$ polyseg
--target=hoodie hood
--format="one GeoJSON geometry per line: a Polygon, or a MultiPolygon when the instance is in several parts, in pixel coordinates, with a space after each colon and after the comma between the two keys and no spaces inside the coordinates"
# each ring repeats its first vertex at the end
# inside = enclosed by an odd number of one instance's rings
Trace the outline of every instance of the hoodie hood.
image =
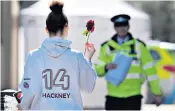
{"type": "Polygon", "coordinates": [[[66,40],[60,37],[53,37],[51,38],[46,38],[43,42],[41,46],[41,49],[43,49],[45,53],[49,56],[56,58],[60,56],[62,54],[68,49],[69,49],[72,42],[68,40],[66,40]]]}

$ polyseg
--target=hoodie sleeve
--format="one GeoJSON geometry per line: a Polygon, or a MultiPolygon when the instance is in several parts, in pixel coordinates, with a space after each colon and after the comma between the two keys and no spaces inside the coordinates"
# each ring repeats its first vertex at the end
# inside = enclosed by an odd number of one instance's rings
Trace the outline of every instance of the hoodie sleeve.
{"type": "Polygon", "coordinates": [[[33,98],[34,100],[35,95],[39,88],[38,87],[38,82],[37,84],[38,78],[36,72],[36,70],[37,72],[36,67],[34,63],[36,62],[32,59],[32,57],[30,53],[27,58],[26,65],[25,63],[24,69],[24,73],[23,78],[19,86],[22,92],[23,96],[21,101],[20,106],[23,110],[29,110],[32,104],[33,98]]]}
{"type": "Polygon", "coordinates": [[[78,56],[79,72],[79,81],[80,89],[85,92],[90,93],[92,92],[95,86],[96,80],[97,75],[94,69],[93,69],[91,61],[86,60],[82,53],[79,53],[78,56]]]}

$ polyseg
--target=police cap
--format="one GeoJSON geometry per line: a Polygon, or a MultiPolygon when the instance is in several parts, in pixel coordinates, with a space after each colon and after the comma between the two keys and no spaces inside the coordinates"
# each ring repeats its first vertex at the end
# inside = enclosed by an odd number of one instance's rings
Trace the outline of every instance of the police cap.
{"type": "Polygon", "coordinates": [[[117,28],[117,26],[125,26],[129,25],[129,20],[132,18],[128,15],[124,14],[119,14],[121,15],[117,15],[111,18],[111,20],[117,28]]]}

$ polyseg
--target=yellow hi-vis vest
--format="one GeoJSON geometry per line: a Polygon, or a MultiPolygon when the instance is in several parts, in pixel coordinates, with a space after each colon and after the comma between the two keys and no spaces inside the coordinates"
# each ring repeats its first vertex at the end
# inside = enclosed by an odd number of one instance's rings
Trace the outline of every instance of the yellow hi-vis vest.
{"type": "Polygon", "coordinates": [[[118,86],[114,86],[112,83],[108,82],[107,81],[108,95],[110,96],[123,98],[141,94],[141,87],[144,81],[144,78],[142,77],[146,77],[149,83],[150,88],[153,94],[157,95],[161,95],[161,91],[159,85],[159,78],[158,78],[156,69],[154,65],[153,60],[148,50],[144,44],[140,41],[136,39],[133,38],[131,34],[129,34],[129,41],[125,42],[122,45],[118,45],[117,41],[116,43],[116,36],[115,36],[110,40],[106,42],[101,45],[99,57],[98,59],[98,63],[95,64],[95,68],[97,73],[99,77],[104,77],[107,71],[106,66],[107,64],[112,62],[115,56],[117,51],[123,51],[127,53],[134,58],[132,63],[128,73],[124,81],[121,82],[118,86]],[[134,53],[130,54],[129,52],[131,52],[131,46],[134,46],[135,54],[134,53]]]}

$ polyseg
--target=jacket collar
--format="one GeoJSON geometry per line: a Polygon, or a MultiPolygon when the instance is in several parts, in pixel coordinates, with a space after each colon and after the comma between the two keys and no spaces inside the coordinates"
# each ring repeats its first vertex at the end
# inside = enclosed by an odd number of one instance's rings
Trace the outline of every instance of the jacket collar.
{"type": "Polygon", "coordinates": [[[124,44],[119,45],[117,40],[117,36],[119,35],[115,34],[111,39],[111,40],[108,41],[108,43],[110,50],[120,50],[121,49],[122,51],[122,47],[125,46],[130,46],[131,48],[131,52],[129,53],[134,54],[135,53],[134,50],[132,50],[134,46],[135,42],[135,40],[129,32],[127,36],[129,37],[129,40],[128,41],[123,43],[124,44]]]}
{"type": "MultiPolygon", "coordinates": [[[[116,35],[113,35],[111,39],[117,43],[118,45],[117,39],[116,39],[118,36],[118,34],[114,34],[116,35]]],[[[127,36],[129,37],[129,41],[134,39],[131,33],[128,33],[127,36]]]]}

